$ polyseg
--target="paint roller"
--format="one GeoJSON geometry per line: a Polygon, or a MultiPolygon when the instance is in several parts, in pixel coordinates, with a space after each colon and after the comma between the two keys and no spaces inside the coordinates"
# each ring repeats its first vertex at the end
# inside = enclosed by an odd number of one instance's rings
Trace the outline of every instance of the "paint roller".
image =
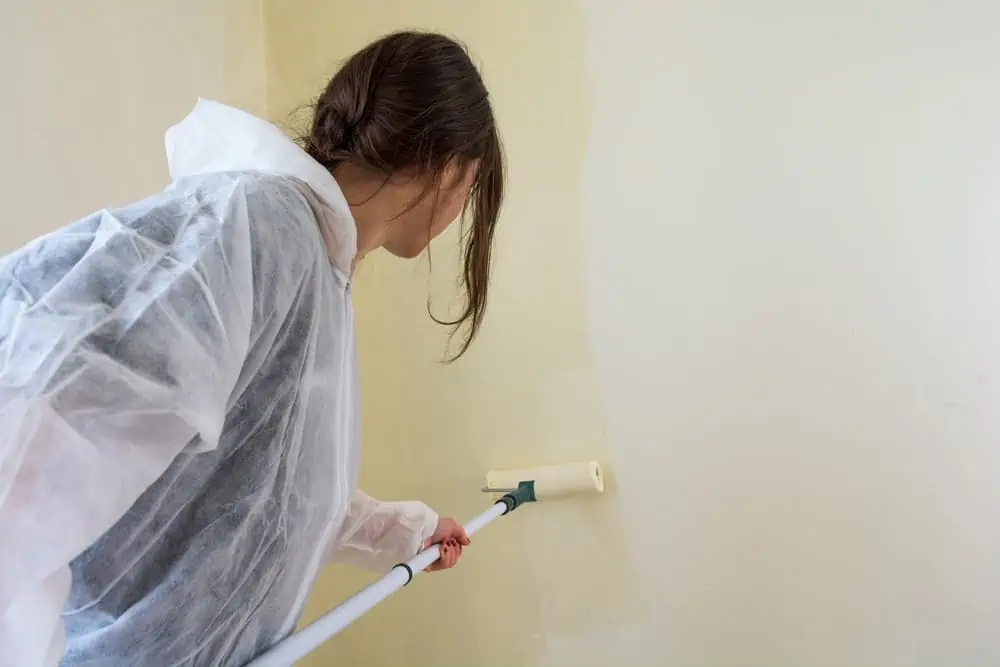
{"type": "MultiPolygon", "coordinates": [[[[466,533],[471,536],[497,518],[509,514],[525,503],[554,500],[582,494],[602,493],[604,489],[604,475],[597,461],[584,461],[531,468],[492,470],[487,473],[483,492],[493,494],[495,503],[489,509],[465,524],[466,533]]],[[[308,626],[284,639],[248,663],[244,667],[286,667],[301,659],[348,626],[390,595],[409,584],[415,575],[423,571],[440,557],[440,548],[435,544],[406,562],[396,565],[389,573],[343,602],[308,626]]]]}

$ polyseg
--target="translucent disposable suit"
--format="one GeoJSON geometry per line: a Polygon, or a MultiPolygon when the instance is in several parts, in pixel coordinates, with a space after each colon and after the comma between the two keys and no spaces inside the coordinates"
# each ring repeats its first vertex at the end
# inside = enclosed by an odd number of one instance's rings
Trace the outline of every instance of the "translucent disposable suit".
{"type": "Polygon", "coordinates": [[[415,554],[436,527],[437,516],[421,503],[381,503],[355,490],[359,458],[359,411],[350,281],[356,234],[345,200],[330,174],[272,126],[245,113],[203,100],[185,120],[166,133],[173,185],[143,202],[96,213],[0,259],[0,665],[124,666],[239,665],[293,630],[316,572],[331,557],[380,571],[415,554]]]}

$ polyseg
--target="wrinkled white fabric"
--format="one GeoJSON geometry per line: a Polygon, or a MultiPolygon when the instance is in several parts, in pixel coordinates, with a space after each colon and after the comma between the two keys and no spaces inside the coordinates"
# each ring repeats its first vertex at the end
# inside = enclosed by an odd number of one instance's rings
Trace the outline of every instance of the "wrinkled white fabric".
{"type": "Polygon", "coordinates": [[[409,559],[422,547],[422,542],[431,537],[437,526],[438,516],[422,503],[412,502],[385,503],[374,499],[363,492],[357,490],[352,499],[347,517],[341,529],[340,536],[330,557],[333,561],[379,572],[387,571],[399,563],[409,559]]]}
{"type": "Polygon", "coordinates": [[[0,665],[240,665],[293,630],[312,582],[326,556],[379,571],[415,554],[437,524],[437,516],[421,503],[381,503],[356,490],[359,449],[358,392],[349,276],[355,250],[354,222],[334,179],[276,128],[245,113],[211,102],[203,102],[167,136],[173,184],[160,194],[129,206],[95,213],[0,260],[0,665]]]}

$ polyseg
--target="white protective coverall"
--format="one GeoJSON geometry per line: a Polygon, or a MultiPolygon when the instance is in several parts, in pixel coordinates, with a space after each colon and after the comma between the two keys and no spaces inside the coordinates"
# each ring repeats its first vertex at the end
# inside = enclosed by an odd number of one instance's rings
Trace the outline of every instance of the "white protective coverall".
{"type": "Polygon", "coordinates": [[[421,503],[381,503],[356,490],[359,455],[359,399],[350,286],[357,232],[344,196],[330,174],[271,124],[219,103],[200,101],[190,115],[166,134],[172,185],[158,195],[131,205],[99,212],[35,241],[0,261],[0,665],[174,666],[240,665],[293,630],[317,571],[331,558],[382,572],[415,554],[437,526],[437,515],[421,503]]]}

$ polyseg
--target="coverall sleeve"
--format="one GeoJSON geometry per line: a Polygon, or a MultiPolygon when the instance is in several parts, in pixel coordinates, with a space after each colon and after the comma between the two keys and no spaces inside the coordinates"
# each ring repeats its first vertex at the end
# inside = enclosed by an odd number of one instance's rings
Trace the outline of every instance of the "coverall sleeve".
{"type": "Polygon", "coordinates": [[[392,567],[413,557],[422,549],[423,543],[433,535],[438,523],[438,515],[423,503],[414,501],[404,502],[382,502],[359,490],[354,495],[334,550],[331,555],[331,561],[350,565],[371,571],[382,573],[389,571],[392,567]]]}
{"type": "Polygon", "coordinates": [[[117,212],[103,211],[29,245],[0,262],[0,651],[3,663],[28,667],[57,664],[66,645],[60,616],[71,582],[68,564],[116,523],[186,446],[216,448],[229,402],[248,349],[254,301],[249,226],[238,191],[225,200],[186,207],[182,195],[164,195],[117,212]]]}

